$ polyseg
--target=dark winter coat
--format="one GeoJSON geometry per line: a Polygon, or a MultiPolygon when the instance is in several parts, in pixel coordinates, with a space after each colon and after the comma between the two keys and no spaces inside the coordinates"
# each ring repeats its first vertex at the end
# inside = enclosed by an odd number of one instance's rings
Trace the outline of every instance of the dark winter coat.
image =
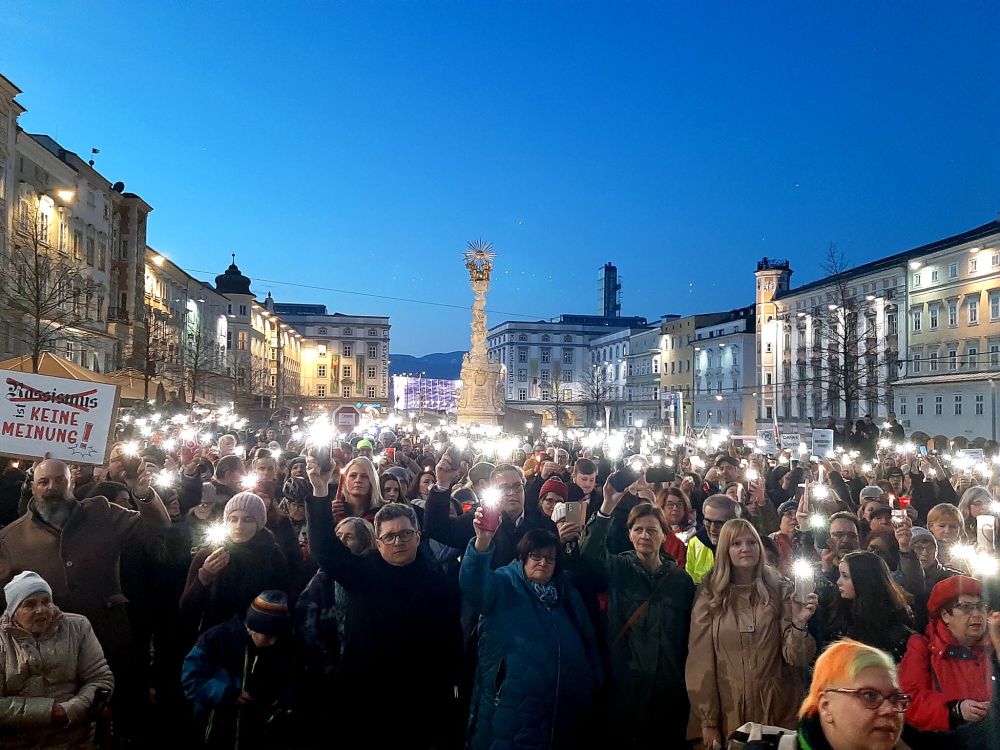
{"type": "Polygon", "coordinates": [[[351,719],[338,727],[338,740],[345,741],[343,732],[358,732],[347,737],[346,742],[370,743],[372,728],[377,726],[379,744],[411,748],[450,747],[458,724],[454,694],[462,653],[462,635],[459,615],[460,601],[457,586],[448,580],[425,555],[418,555],[414,562],[404,566],[389,565],[375,549],[356,556],[335,537],[329,496],[307,500],[307,526],[312,556],[328,576],[341,584],[347,595],[347,619],[338,680],[343,700],[353,704],[351,719]],[[391,688],[393,721],[386,723],[384,709],[377,700],[358,701],[358,697],[381,695],[391,688]]]}
{"type": "Polygon", "coordinates": [[[201,725],[208,747],[233,748],[239,725],[239,747],[263,747],[267,720],[279,706],[287,706],[291,700],[292,659],[287,645],[280,638],[274,646],[263,649],[256,648],[244,624],[235,617],[205,631],[184,661],[181,679],[185,696],[194,704],[195,714],[201,725]],[[251,704],[238,705],[237,700],[242,690],[255,698],[251,704]]]}
{"type": "Polygon", "coordinates": [[[46,523],[31,505],[25,515],[0,531],[0,586],[5,585],[17,574],[26,570],[36,571],[51,585],[54,603],[64,611],[83,615],[89,620],[113,670],[132,656],[132,637],[119,575],[120,559],[125,548],[143,548],[157,554],[162,550],[162,536],[170,527],[169,515],[159,499],[140,503],[138,512],[109,503],[105,497],[92,497],[79,502],[61,530],[46,523]]]}
{"type": "Polygon", "coordinates": [[[183,593],[180,600],[180,611],[186,622],[200,633],[235,616],[242,619],[256,596],[265,590],[280,590],[289,593],[289,582],[286,562],[271,533],[263,528],[250,541],[239,544],[227,543],[226,547],[230,554],[230,562],[206,587],[197,574],[213,550],[210,546],[201,548],[192,559],[183,593]]]}
{"type": "Polygon", "coordinates": [[[589,523],[582,539],[580,549],[583,560],[605,585],[608,595],[608,649],[610,656],[610,693],[614,702],[612,717],[616,725],[616,736],[636,745],[652,742],[684,743],[689,709],[685,677],[690,618],[696,589],[689,575],[666,555],[661,555],[662,566],[651,574],[632,551],[610,556],[605,543],[611,520],[598,514],[589,523]],[[631,615],[648,599],[650,604],[647,610],[628,630],[622,638],[618,637],[631,615]]]}
{"type": "Polygon", "coordinates": [[[552,608],[543,604],[524,576],[523,564],[518,560],[491,572],[494,547],[485,553],[477,552],[471,541],[462,562],[460,581],[463,595],[481,614],[479,625],[479,659],[470,714],[468,747],[472,750],[511,750],[525,748],[556,750],[588,746],[588,722],[592,716],[594,695],[601,682],[602,672],[595,634],[579,596],[566,573],[557,573],[554,580],[558,590],[558,600],[552,608]]]}

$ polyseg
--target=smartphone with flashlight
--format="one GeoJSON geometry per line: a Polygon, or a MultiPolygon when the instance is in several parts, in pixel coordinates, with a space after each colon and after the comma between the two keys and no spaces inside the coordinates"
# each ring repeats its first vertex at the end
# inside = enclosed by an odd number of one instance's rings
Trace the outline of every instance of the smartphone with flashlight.
{"type": "Polygon", "coordinates": [[[483,513],[480,525],[483,530],[490,532],[496,532],[501,522],[500,493],[494,489],[490,489],[485,493],[482,506],[483,513]]]}
{"type": "Polygon", "coordinates": [[[616,492],[623,492],[641,476],[640,471],[630,465],[626,465],[611,475],[610,479],[612,486],[616,492]]]}
{"type": "Polygon", "coordinates": [[[307,449],[307,455],[312,457],[315,460],[317,467],[321,473],[328,473],[333,469],[331,451],[329,444],[313,445],[307,449]]]}
{"type": "Polygon", "coordinates": [[[668,483],[675,481],[675,474],[674,470],[666,467],[654,467],[646,469],[645,474],[645,480],[650,483],[668,483]]]}

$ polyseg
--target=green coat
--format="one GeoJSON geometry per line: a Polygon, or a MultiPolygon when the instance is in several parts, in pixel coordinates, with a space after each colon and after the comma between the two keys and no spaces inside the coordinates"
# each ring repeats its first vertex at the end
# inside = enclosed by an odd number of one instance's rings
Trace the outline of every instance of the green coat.
{"type": "Polygon", "coordinates": [[[583,564],[606,585],[608,592],[608,625],[607,632],[611,679],[610,692],[613,700],[617,737],[622,740],[621,747],[629,747],[647,739],[664,743],[669,737],[683,742],[686,732],[689,708],[685,684],[685,667],[690,617],[696,588],[689,576],[668,555],[661,553],[662,566],[652,574],[642,564],[633,550],[615,556],[608,553],[605,543],[612,520],[596,514],[588,524],[581,541],[580,551],[583,564]],[[633,612],[652,595],[651,605],[619,641],[618,635],[633,612]]]}

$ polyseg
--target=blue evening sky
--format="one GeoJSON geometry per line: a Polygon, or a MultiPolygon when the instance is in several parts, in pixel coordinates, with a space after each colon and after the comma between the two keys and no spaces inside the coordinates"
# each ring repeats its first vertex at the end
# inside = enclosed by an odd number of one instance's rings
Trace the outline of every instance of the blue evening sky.
{"type": "Polygon", "coordinates": [[[326,303],[332,311],[392,315],[393,352],[417,354],[466,348],[469,315],[461,309],[291,286],[285,282],[465,307],[472,301],[460,255],[468,240],[493,241],[499,254],[488,305],[491,325],[513,317],[596,312],[598,267],[613,260],[624,278],[624,314],[649,316],[726,309],[752,302],[754,262],[762,256],[790,258],[798,284],[818,277],[820,255],[834,241],[855,265],[991,221],[1000,209],[1000,59],[996,46],[1000,2],[982,2],[421,2],[8,2],[0,19],[0,71],[23,89],[23,128],[47,133],[85,157],[96,145],[99,170],[153,204],[149,244],[205,279],[224,270],[233,251],[260,298],[326,303]]]}

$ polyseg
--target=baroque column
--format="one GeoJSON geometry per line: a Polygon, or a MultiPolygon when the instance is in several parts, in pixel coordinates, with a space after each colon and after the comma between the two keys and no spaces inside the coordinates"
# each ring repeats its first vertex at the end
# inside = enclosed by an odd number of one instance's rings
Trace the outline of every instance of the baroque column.
{"type": "Polygon", "coordinates": [[[503,386],[504,366],[500,363],[490,361],[487,352],[485,298],[490,285],[490,279],[495,255],[491,244],[479,241],[468,244],[464,257],[474,295],[472,307],[470,350],[464,355],[461,373],[462,387],[458,403],[458,422],[466,424],[502,425],[505,406],[503,386]]]}

